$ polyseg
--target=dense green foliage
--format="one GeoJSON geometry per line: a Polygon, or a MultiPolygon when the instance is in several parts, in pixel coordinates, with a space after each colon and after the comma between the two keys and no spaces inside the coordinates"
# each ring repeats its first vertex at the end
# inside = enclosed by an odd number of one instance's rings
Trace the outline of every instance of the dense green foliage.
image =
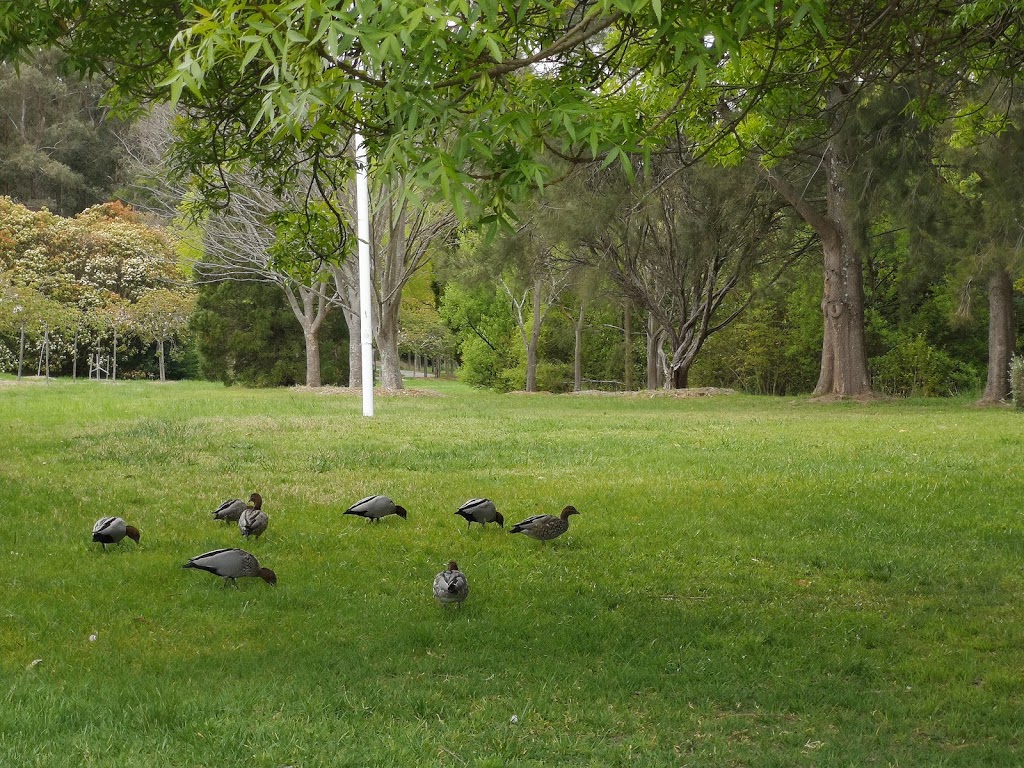
{"type": "MultiPolygon", "coordinates": [[[[260,387],[291,386],[305,383],[306,365],[302,331],[278,286],[269,283],[228,281],[200,286],[192,328],[200,361],[199,374],[205,378],[260,387]]],[[[348,336],[341,311],[336,311],[327,317],[321,335],[321,359],[323,383],[329,385],[344,385],[348,378],[348,336]]]]}
{"type": "Polygon", "coordinates": [[[13,198],[33,209],[47,208],[58,215],[70,217],[89,207],[111,200],[121,180],[119,166],[123,151],[118,134],[123,124],[109,115],[99,103],[107,87],[98,79],[85,80],[65,77],[60,66],[61,55],[51,49],[36,56],[31,63],[17,68],[6,62],[0,64],[0,194],[13,198]]]}
{"type": "Polygon", "coordinates": [[[445,397],[382,399],[375,419],[360,417],[358,398],[181,383],[12,385],[0,385],[0,514],[5,528],[0,672],[5,680],[0,755],[3,765],[156,768],[175,766],[580,766],[1013,765],[1021,763],[1020,722],[1023,610],[1017,469],[1024,460],[1015,412],[974,408],[963,400],[821,406],[797,399],[501,396],[448,384],[445,397]],[[225,590],[213,576],[179,569],[190,555],[241,542],[237,530],[209,519],[217,503],[260,490],[271,528],[251,549],[280,576],[276,590],[253,580],[225,590]],[[491,527],[470,531],[452,512],[468,497],[493,497],[510,522],[572,502],[582,512],[566,536],[545,546],[491,527]],[[451,557],[467,572],[473,591],[461,609],[444,611],[431,599],[430,581],[451,557]],[[340,514],[354,499],[385,491],[409,509],[409,517],[370,525],[340,514]],[[121,513],[143,532],[140,546],[128,541],[105,554],[88,540],[95,519],[121,513]]]}

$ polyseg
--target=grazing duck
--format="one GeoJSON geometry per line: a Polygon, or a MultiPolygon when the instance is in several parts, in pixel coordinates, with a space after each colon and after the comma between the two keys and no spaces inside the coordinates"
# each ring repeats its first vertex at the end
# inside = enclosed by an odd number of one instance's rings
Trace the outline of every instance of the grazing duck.
{"type": "Polygon", "coordinates": [[[456,561],[450,561],[446,570],[439,573],[435,576],[433,583],[433,592],[436,599],[443,605],[460,603],[465,600],[469,593],[469,586],[467,578],[459,569],[456,561]]]}
{"type": "Polygon", "coordinates": [[[503,516],[497,511],[494,503],[490,499],[482,498],[474,498],[465,502],[454,514],[461,516],[467,520],[467,530],[474,521],[483,525],[489,522],[497,522],[499,526],[503,528],[504,524],[503,516]]]}
{"type": "Polygon", "coordinates": [[[237,586],[235,579],[242,577],[260,577],[269,584],[275,586],[277,582],[276,574],[271,569],[261,567],[256,557],[242,549],[234,548],[225,548],[207,552],[190,559],[182,568],[192,568],[207,571],[223,578],[225,587],[229,582],[237,586]]]}
{"type": "Polygon", "coordinates": [[[344,513],[363,517],[372,522],[378,522],[382,516],[396,514],[404,519],[407,517],[407,510],[393,502],[389,497],[381,495],[373,495],[365,498],[350,507],[344,513]]]}
{"type": "Polygon", "coordinates": [[[126,536],[137,543],[140,541],[140,533],[137,528],[126,524],[125,520],[119,517],[105,517],[98,520],[93,527],[92,536],[92,541],[101,543],[105,552],[106,545],[120,543],[126,536]]]}
{"type": "MultiPolygon", "coordinates": [[[[228,522],[237,522],[245,510],[249,508],[247,503],[240,499],[229,499],[221,504],[213,513],[213,519],[228,522]]],[[[259,494],[253,493],[248,501],[252,502],[255,498],[259,498],[259,494]]]]}
{"type": "Polygon", "coordinates": [[[569,527],[569,516],[579,514],[575,506],[565,506],[559,516],[545,514],[533,516],[516,524],[509,532],[513,534],[522,533],[532,538],[544,541],[554,539],[566,532],[569,527]]]}
{"type": "Polygon", "coordinates": [[[252,537],[257,540],[263,535],[266,530],[266,526],[270,523],[270,519],[260,507],[263,502],[261,500],[257,502],[255,507],[251,507],[245,511],[239,519],[239,528],[242,532],[242,536],[246,538],[252,537]]]}

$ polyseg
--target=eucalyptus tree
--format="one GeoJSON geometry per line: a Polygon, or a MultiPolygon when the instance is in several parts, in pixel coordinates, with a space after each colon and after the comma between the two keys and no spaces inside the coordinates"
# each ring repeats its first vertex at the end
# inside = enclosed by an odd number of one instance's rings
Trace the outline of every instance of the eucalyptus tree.
{"type": "MultiPolygon", "coordinates": [[[[416,273],[424,267],[433,251],[446,245],[456,230],[457,220],[451,205],[424,201],[410,177],[402,174],[389,174],[372,162],[368,174],[371,193],[370,216],[373,333],[381,363],[381,387],[386,390],[398,390],[403,388],[399,348],[400,324],[403,290],[416,273]]],[[[358,299],[358,266],[354,259],[329,264],[351,333],[350,352],[350,386],[361,386],[361,346],[359,342],[360,317],[358,299]]],[[[346,182],[337,191],[338,209],[348,223],[356,221],[355,183],[346,182]]]]}
{"type": "Polygon", "coordinates": [[[584,184],[597,192],[577,194],[576,236],[586,250],[588,263],[603,268],[633,304],[646,310],[652,321],[651,338],[667,341],[666,386],[685,389],[690,368],[708,337],[728,326],[755,299],[754,277],[760,277],[762,285],[769,284],[810,245],[807,237],[796,237],[781,203],[768,185],[746,167],[716,168],[703,164],[687,166],[682,157],[669,154],[651,159],[644,174],[632,183],[619,172],[589,177],[584,184]]]}
{"type": "MultiPolygon", "coordinates": [[[[177,240],[187,254],[194,283],[236,280],[270,283],[281,289],[293,314],[302,329],[306,353],[306,385],[313,388],[322,386],[319,332],[338,299],[324,252],[336,259],[345,257],[322,205],[302,171],[296,172],[291,185],[279,184],[245,162],[235,163],[215,174],[224,196],[212,202],[195,193],[209,183],[196,171],[210,172],[188,162],[195,149],[186,141],[175,141],[175,124],[186,137],[194,136],[196,127],[187,128],[166,109],[156,109],[132,128],[126,146],[140,202],[169,222],[177,240]]],[[[160,348],[161,378],[163,374],[162,343],[157,339],[160,348]]]]}
{"type": "Polygon", "coordinates": [[[981,398],[982,403],[1006,402],[1011,397],[1010,362],[1015,349],[1017,321],[1014,305],[1014,278],[1024,270],[1024,212],[1022,179],[1024,175],[1024,133],[1020,110],[1007,110],[1004,101],[1002,110],[973,105],[974,117],[940,144],[938,157],[955,214],[957,229],[953,243],[958,253],[953,269],[963,287],[960,313],[967,315],[971,313],[972,286],[977,280],[987,284],[989,323],[986,385],[981,398]]]}
{"type": "Polygon", "coordinates": [[[985,60],[1000,70],[996,77],[1012,77],[1020,58],[1021,14],[989,3],[922,2],[830,2],[813,24],[801,27],[788,45],[769,35],[748,42],[741,55],[730,59],[693,105],[685,126],[693,134],[719,140],[724,130],[732,130],[732,151],[757,159],[764,175],[820,237],[824,258],[823,315],[825,326],[817,394],[860,395],[871,392],[865,340],[863,271],[866,243],[866,203],[871,201],[873,168],[863,168],[860,151],[869,140],[856,119],[882,95],[907,93],[902,111],[892,112],[889,123],[875,126],[871,140],[909,130],[917,131],[948,114],[958,90],[970,88],[985,60]],[[792,174],[802,161],[810,173],[792,174]]]}

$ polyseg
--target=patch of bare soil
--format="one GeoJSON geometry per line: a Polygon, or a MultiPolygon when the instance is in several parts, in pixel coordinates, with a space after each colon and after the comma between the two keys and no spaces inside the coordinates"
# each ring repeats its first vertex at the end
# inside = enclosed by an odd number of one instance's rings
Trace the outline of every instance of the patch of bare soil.
{"type": "MultiPolygon", "coordinates": [[[[397,390],[385,390],[375,387],[374,392],[375,397],[445,397],[444,393],[435,390],[408,388],[397,390]]],[[[317,388],[302,386],[292,387],[292,391],[322,395],[362,395],[362,388],[336,387],[325,386],[317,388]]]]}
{"type": "Polygon", "coordinates": [[[834,394],[825,395],[810,397],[807,402],[814,403],[829,404],[843,402],[852,402],[866,404],[891,401],[893,398],[875,393],[870,393],[856,396],[845,396],[834,394]]]}

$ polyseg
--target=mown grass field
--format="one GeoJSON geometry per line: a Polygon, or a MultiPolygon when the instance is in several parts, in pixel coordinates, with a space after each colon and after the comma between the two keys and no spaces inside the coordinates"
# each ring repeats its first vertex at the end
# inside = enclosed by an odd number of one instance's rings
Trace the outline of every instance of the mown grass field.
{"type": "Polygon", "coordinates": [[[688,400],[496,395],[442,383],[443,396],[378,399],[375,419],[363,419],[358,398],[287,391],[248,391],[201,383],[7,383],[0,393],[0,765],[133,767],[504,766],[1011,766],[1021,764],[1024,680],[1024,474],[1024,417],[1013,411],[975,409],[967,400],[834,404],[738,396],[688,400]],[[261,491],[271,530],[248,548],[279,575],[277,589],[251,578],[228,590],[214,576],[179,568],[189,557],[215,547],[243,545],[237,531],[209,519],[220,500],[261,491]],[[467,530],[454,508],[472,496],[491,496],[509,523],[572,503],[582,512],[566,536],[546,546],[495,528],[467,530]],[[467,574],[473,591],[461,609],[442,610],[430,596],[431,579],[453,557],[467,574]],[[89,540],[95,519],[118,514],[142,530],[141,545],[126,541],[105,554],[89,540]],[[372,526],[341,512],[370,493],[387,493],[410,512],[372,526]]]}

